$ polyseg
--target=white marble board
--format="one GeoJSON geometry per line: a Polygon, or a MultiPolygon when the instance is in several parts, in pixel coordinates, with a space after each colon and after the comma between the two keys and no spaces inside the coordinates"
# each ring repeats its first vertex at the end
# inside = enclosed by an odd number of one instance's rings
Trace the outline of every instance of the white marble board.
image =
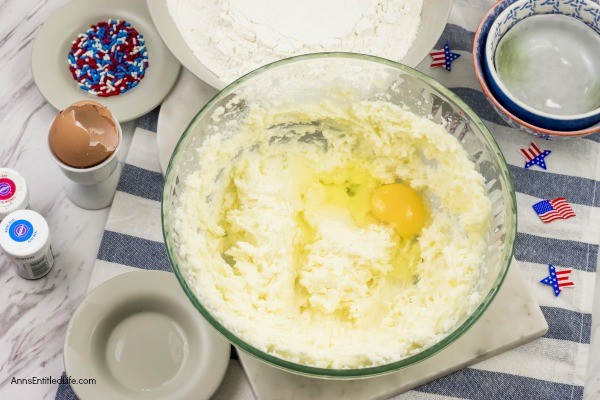
{"type": "MultiPolygon", "coordinates": [[[[357,380],[323,380],[292,374],[268,365],[239,350],[239,356],[255,396],[262,400],[308,399],[323,400],[332,398],[357,399],[386,399],[437,378],[478,362],[542,336],[547,331],[548,326],[539,307],[530,293],[526,283],[522,277],[517,263],[515,259],[496,298],[478,322],[457,341],[437,354],[418,364],[384,376],[357,380]]],[[[161,107],[158,122],[157,139],[161,169],[165,172],[172,153],[181,135],[194,116],[217,92],[183,68],[178,82],[161,107]]]]}

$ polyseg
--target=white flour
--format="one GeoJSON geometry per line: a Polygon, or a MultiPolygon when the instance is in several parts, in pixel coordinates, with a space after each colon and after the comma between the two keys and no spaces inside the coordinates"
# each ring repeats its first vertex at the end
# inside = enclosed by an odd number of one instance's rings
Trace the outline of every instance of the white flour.
{"type": "Polygon", "coordinates": [[[409,50],[418,32],[423,0],[211,0],[168,0],[169,11],[187,44],[198,59],[221,79],[227,83],[250,71],[270,62],[296,55],[327,51],[339,51],[369,54],[397,61],[401,60],[409,50]]]}

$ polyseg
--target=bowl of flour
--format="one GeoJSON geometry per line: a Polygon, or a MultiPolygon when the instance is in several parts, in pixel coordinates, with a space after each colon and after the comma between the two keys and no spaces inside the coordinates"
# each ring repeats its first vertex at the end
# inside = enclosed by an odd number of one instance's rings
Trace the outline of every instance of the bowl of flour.
{"type": "Polygon", "coordinates": [[[152,18],[162,38],[172,52],[187,69],[213,87],[221,89],[238,78],[261,66],[282,59],[298,55],[321,52],[349,52],[377,56],[415,67],[421,62],[438,40],[446,24],[453,0],[337,0],[321,1],[263,0],[252,2],[241,0],[147,0],[152,18]]]}
{"type": "Polygon", "coordinates": [[[488,307],[502,283],[511,259],[516,230],[515,196],[504,159],[493,138],[474,112],[450,91],[418,71],[384,59],[349,53],[322,53],[289,58],[263,67],[226,87],[197,114],[179,142],[167,171],[162,202],[163,230],[169,260],[186,294],[204,317],[235,346],[268,363],[293,372],[328,378],[364,377],[390,372],[420,361],[446,347],[467,331],[488,307]]]}

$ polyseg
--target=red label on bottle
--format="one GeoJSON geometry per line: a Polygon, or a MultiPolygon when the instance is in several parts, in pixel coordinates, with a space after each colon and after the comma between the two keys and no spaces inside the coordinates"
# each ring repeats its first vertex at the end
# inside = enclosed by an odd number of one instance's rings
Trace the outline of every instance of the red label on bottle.
{"type": "Polygon", "coordinates": [[[0,178],[0,201],[4,201],[9,199],[13,197],[15,195],[16,191],[16,186],[14,182],[10,179],[6,178],[0,178]]]}

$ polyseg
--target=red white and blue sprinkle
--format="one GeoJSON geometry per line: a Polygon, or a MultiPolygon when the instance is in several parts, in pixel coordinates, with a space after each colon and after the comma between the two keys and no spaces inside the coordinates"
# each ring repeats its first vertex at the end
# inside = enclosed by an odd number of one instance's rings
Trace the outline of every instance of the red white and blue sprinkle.
{"type": "Polygon", "coordinates": [[[538,165],[538,166],[546,171],[547,167],[545,162],[545,158],[552,152],[549,150],[542,150],[533,142],[531,142],[530,147],[526,149],[524,148],[520,149],[521,153],[524,155],[527,160],[525,164],[525,168],[528,169],[534,165],[538,165]]]}
{"type": "Polygon", "coordinates": [[[566,287],[573,287],[576,285],[569,278],[570,273],[572,272],[572,268],[558,270],[552,264],[548,264],[549,270],[549,275],[539,282],[553,287],[554,294],[557,296],[561,293],[562,289],[566,287]]]}
{"type": "Polygon", "coordinates": [[[576,216],[571,206],[565,198],[560,197],[550,200],[543,200],[533,205],[532,207],[541,220],[545,223],[548,223],[558,219],[568,219],[576,216]]]}
{"type": "Polygon", "coordinates": [[[444,67],[446,70],[451,71],[451,65],[453,61],[457,59],[461,56],[459,53],[455,53],[451,51],[449,44],[445,44],[441,50],[432,50],[429,54],[432,59],[432,64],[431,62],[430,68],[435,68],[444,67]]]}
{"type": "Polygon", "coordinates": [[[137,86],[144,77],[149,66],[148,55],[143,35],[141,34],[126,21],[111,19],[91,26],[85,34],[80,34],[73,43],[68,56],[68,65],[73,77],[77,81],[80,88],[91,94],[103,97],[107,97],[124,93],[137,86]]]}

